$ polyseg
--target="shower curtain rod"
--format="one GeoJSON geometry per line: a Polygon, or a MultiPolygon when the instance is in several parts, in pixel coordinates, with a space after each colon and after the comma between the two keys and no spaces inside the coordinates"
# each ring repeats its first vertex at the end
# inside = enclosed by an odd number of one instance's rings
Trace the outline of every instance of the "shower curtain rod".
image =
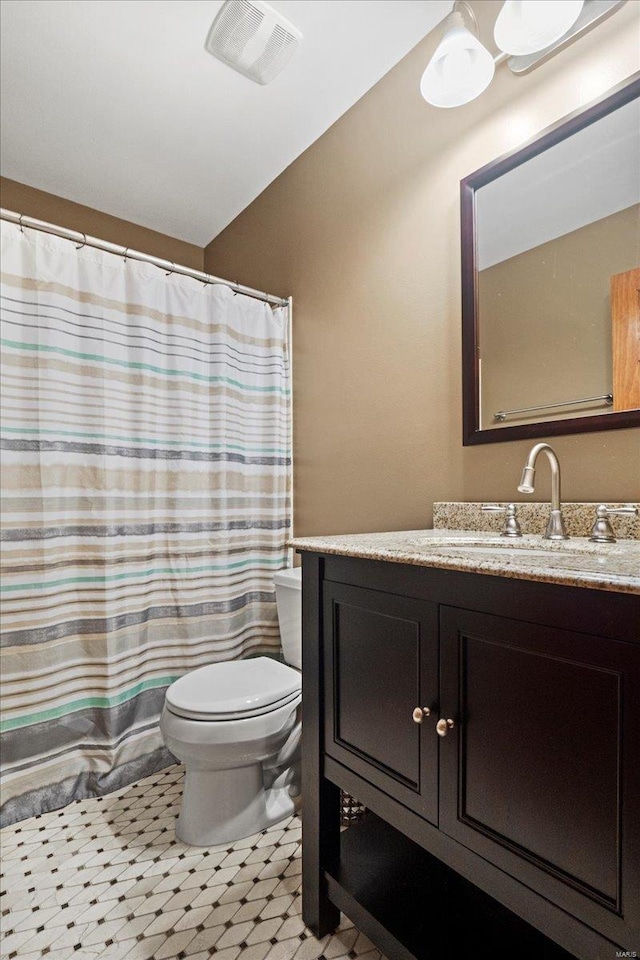
{"type": "Polygon", "coordinates": [[[289,299],[277,297],[241,284],[233,282],[199,271],[113,243],[89,236],[82,232],[68,229],[2,208],[0,208],[0,219],[18,224],[21,229],[24,227],[55,235],[79,243],[78,249],[84,246],[88,246],[121,256],[126,260],[128,259],[150,263],[167,271],[167,275],[174,273],[194,278],[206,284],[225,285],[235,292],[266,302],[271,305],[284,307],[289,305],[289,299]]]}

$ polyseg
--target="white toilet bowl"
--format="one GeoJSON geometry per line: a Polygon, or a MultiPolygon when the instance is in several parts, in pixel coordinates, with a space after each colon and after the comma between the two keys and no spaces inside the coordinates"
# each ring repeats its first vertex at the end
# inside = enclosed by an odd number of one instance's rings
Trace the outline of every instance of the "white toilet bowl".
{"type": "Polygon", "coordinates": [[[228,842],[259,832],[294,812],[294,797],[299,790],[298,775],[301,726],[298,714],[301,701],[301,674],[297,671],[266,656],[240,661],[228,661],[199,668],[183,676],[168,688],[160,726],[166,746],[185,766],[185,781],[181,809],[176,828],[177,836],[187,844],[205,846],[228,842]]]}

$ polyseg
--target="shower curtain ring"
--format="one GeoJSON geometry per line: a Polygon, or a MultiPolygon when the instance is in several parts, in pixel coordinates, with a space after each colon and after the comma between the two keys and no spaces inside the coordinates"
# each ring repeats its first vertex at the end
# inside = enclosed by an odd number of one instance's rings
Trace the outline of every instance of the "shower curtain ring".
{"type": "Polygon", "coordinates": [[[83,238],[83,242],[75,247],[76,250],[79,250],[83,248],[87,243],[87,238],[85,233],[83,232],[82,234],[83,238]]]}
{"type": "Polygon", "coordinates": [[[20,214],[18,224],[19,224],[19,228],[22,234],[24,235],[24,230],[22,222],[24,214],[20,214]]]}
{"type": "Polygon", "coordinates": [[[164,275],[169,276],[173,274],[175,270],[175,263],[171,262],[171,266],[173,268],[164,275]]]}
{"type": "Polygon", "coordinates": [[[128,247],[126,248],[125,249],[123,255],[123,261],[126,265],[127,261],[127,257],[129,249],[128,247]]]}

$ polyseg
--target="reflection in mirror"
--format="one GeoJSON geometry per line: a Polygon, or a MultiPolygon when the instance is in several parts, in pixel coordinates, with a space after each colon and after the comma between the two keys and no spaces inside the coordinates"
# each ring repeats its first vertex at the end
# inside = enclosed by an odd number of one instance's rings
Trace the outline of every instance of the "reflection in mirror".
{"type": "Polygon", "coordinates": [[[476,291],[480,429],[484,430],[630,410],[640,407],[640,100],[636,98],[475,190],[476,234],[476,291]]]}
{"type": "Polygon", "coordinates": [[[596,102],[543,132],[536,140],[475,172],[461,182],[463,357],[463,443],[472,444],[640,426],[640,75],[635,76],[596,102]]]}

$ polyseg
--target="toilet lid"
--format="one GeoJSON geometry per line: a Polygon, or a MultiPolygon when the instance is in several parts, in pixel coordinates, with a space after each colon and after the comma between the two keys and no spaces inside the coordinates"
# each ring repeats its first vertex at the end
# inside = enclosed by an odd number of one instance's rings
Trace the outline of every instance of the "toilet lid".
{"type": "Polygon", "coordinates": [[[301,677],[299,673],[286,665],[267,657],[258,657],[239,661],[229,661],[213,664],[193,670],[177,680],[167,689],[166,696],[167,707],[173,712],[188,719],[217,719],[249,717],[272,711],[295,699],[301,691],[301,677]]]}

